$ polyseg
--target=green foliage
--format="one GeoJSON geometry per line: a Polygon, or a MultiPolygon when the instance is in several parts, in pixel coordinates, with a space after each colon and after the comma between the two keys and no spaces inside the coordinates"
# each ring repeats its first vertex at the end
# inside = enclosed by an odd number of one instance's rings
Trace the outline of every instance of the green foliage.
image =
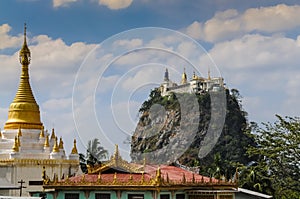
{"type": "Polygon", "coordinates": [[[93,166],[99,164],[101,164],[101,160],[107,158],[108,154],[107,150],[106,150],[100,145],[100,141],[96,138],[92,140],[90,140],[88,141],[87,150],[85,155],[81,153],[79,154],[80,164],[81,169],[83,173],[87,173],[87,165],[93,166]]]}
{"type": "MultiPolygon", "coordinates": [[[[181,121],[180,117],[173,117],[172,125],[163,127],[161,132],[154,132],[156,127],[149,128],[150,124],[148,114],[149,110],[154,104],[158,104],[164,107],[166,111],[171,111],[175,112],[175,115],[181,115],[181,109],[180,104],[185,104],[185,109],[189,110],[190,104],[192,109],[192,103],[190,103],[190,98],[195,96],[194,94],[183,93],[183,94],[178,93],[168,96],[162,97],[158,89],[151,90],[151,92],[148,100],[144,102],[140,110],[142,116],[139,121],[148,128],[137,133],[139,138],[132,137],[132,152],[143,151],[154,151],[168,143],[169,137],[173,135],[175,129],[180,125],[191,125],[193,120],[199,122],[197,132],[193,142],[188,149],[185,149],[185,153],[179,158],[179,162],[187,166],[199,166],[202,174],[219,178],[224,175],[227,179],[232,177],[234,175],[236,168],[236,163],[242,164],[246,164],[254,160],[246,155],[246,147],[250,145],[255,146],[254,138],[244,132],[249,128],[246,117],[247,113],[242,110],[241,101],[241,96],[236,89],[231,90],[231,94],[228,89],[225,91],[226,99],[226,114],[225,123],[221,135],[212,151],[204,158],[199,159],[198,155],[200,144],[202,141],[210,124],[211,116],[212,112],[211,107],[213,102],[210,96],[218,97],[218,93],[213,93],[205,92],[196,95],[198,99],[199,109],[200,115],[196,115],[200,120],[194,118],[195,116],[189,113],[185,118],[190,118],[189,121],[181,121]],[[153,135],[144,139],[140,138],[146,135],[150,135],[151,132],[153,135]],[[177,98],[181,100],[179,104],[177,98]]],[[[218,107],[218,104],[213,104],[214,107],[218,107]]],[[[215,110],[214,114],[218,114],[215,110]]]]}
{"type": "MultiPolygon", "coordinates": [[[[256,146],[254,139],[247,133],[246,133],[249,128],[246,117],[246,113],[242,109],[240,95],[235,88],[232,94],[226,89],[226,114],[225,123],[220,137],[219,138],[217,143],[213,149],[206,157],[199,159],[196,153],[192,155],[192,159],[182,159],[182,162],[190,166],[193,159],[198,159],[200,169],[201,174],[218,178],[225,176],[225,178],[230,179],[235,174],[236,166],[241,164],[245,165],[254,160],[257,157],[248,157],[246,154],[247,146],[256,146]]],[[[199,127],[199,132],[205,132],[210,121],[211,108],[210,107],[211,103],[209,94],[199,95],[199,104],[201,112],[199,127]]],[[[197,135],[195,141],[191,146],[192,147],[197,149],[203,138],[199,135],[197,135]]]]}
{"type": "Polygon", "coordinates": [[[257,187],[261,187],[260,191],[274,196],[274,198],[281,198],[285,199],[292,198],[300,198],[300,125],[299,118],[286,117],[284,118],[276,114],[278,120],[272,124],[270,123],[264,123],[262,128],[256,126],[253,136],[257,143],[257,147],[249,147],[247,151],[250,157],[256,156],[260,158],[254,166],[243,168],[243,174],[241,177],[243,186],[250,189],[257,189],[257,187]]]}

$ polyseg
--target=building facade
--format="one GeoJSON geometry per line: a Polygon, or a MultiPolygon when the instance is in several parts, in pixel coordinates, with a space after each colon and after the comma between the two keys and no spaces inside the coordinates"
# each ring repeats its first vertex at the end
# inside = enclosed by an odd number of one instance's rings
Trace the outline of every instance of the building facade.
{"type": "Polygon", "coordinates": [[[92,167],[88,167],[88,173],[81,175],[67,178],[59,180],[56,175],[52,176],[48,176],[46,172],[43,173],[44,192],[32,192],[31,195],[37,197],[43,197],[49,199],[224,199],[255,198],[269,198],[271,197],[259,193],[246,191],[241,192],[238,187],[238,174],[236,179],[227,181],[223,178],[222,180],[203,176],[183,169],[178,167],[167,165],[153,165],[147,164],[145,159],[143,164],[128,163],[127,161],[123,160],[118,151],[118,147],[116,144],[116,150],[109,161],[103,164],[92,167]]]}
{"type": "MultiPolygon", "coordinates": [[[[74,140],[74,145],[70,154],[66,155],[64,148],[62,137],[58,140],[58,139],[53,128],[51,134],[46,130],[45,130],[40,118],[40,113],[39,106],[34,97],[29,80],[29,67],[31,59],[31,54],[26,42],[26,27],[25,25],[24,36],[24,42],[19,54],[19,60],[22,67],[19,86],[14,99],[10,105],[8,113],[8,118],[4,126],[4,128],[0,133],[0,188],[2,184],[9,187],[9,186],[13,187],[20,186],[19,182],[24,181],[26,186],[25,190],[23,190],[24,195],[33,189],[41,189],[41,186],[30,186],[30,183],[34,185],[36,181],[40,181],[42,168],[47,167],[47,172],[58,174],[60,177],[68,175],[73,175],[78,171],[79,165],[79,156],[76,147],[76,140],[74,140]]],[[[0,196],[1,195],[19,195],[19,190],[15,189],[0,189],[0,196]]]]}
{"type": "Polygon", "coordinates": [[[179,84],[172,82],[169,78],[169,73],[167,68],[164,75],[164,80],[160,87],[161,95],[164,96],[170,95],[172,93],[198,93],[212,91],[217,91],[225,87],[224,80],[222,77],[218,77],[212,78],[210,76],[210,72],[208,73],[208,77],[206,78],[200,77],[195,74],[195,71],[192,77],[188,82],[188,79],[185,70],[184,71],[182,75],[181,83],[179,84]]]}

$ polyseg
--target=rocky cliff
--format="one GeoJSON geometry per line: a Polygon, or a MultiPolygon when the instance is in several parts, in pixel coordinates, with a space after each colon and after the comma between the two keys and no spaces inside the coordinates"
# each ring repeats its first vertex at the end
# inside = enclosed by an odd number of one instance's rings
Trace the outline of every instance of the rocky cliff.
{"type": "Polygon", "coordinates": [[[247,146],[255,144],[251,137],[246,133],[247,127],[246,113],[241,110],[238,91],[232,89],[232,93],[227,90],[216,92],[197,94],[173,94],[169,96],[162,97],[158,89],[153,89],[150,94],[149,99],[145,101],[140,109],[140,116],[139,121],[131,140],[131,157],[133,162],[142,162],[145,158],[148,163],[163,164],[179,164],[191,167],[197,167],[205,173],[210,174],[212,169],[216,169],[223,173],[229,173],[233,168],[232,163],[239,163],[246,164],[251,160],[247,157],[245,152],[247,146]]]}

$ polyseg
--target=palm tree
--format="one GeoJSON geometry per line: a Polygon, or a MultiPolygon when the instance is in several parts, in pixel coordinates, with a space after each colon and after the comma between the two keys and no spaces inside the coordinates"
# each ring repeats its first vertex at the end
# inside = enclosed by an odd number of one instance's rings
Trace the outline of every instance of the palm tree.
{"type": "Polygon", "coordinates": [[[87,173],[87,165],[93,166],[95,165],[99,165],[103,162],[100,162],[108,157],[108,151],[104,149],[104,147],[100,145],[100,141],[96,138],[92,140],[90,140],[88,141],[87,150],[85,155],[81,153],[79,155],[81,169],[83,173],[87,173]]]}

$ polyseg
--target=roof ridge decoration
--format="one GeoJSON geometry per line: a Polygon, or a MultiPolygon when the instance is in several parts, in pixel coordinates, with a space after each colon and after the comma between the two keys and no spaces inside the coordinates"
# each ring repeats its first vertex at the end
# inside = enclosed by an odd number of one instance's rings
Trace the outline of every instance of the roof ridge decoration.
{"type": "Polygon", "coordinates": [[[122,159],[119,152],[118,146],[116,143],[114,153],[111,157],[109,161],[105,163],[100,164],[102,165],[91,167],[93,166],[88,165],[88,174],[95,174],[102,173],[107,170],[111,168],[120,171],[130,173],[143,173],[144,171],[144,167],[136,166],[122,159]]]}

